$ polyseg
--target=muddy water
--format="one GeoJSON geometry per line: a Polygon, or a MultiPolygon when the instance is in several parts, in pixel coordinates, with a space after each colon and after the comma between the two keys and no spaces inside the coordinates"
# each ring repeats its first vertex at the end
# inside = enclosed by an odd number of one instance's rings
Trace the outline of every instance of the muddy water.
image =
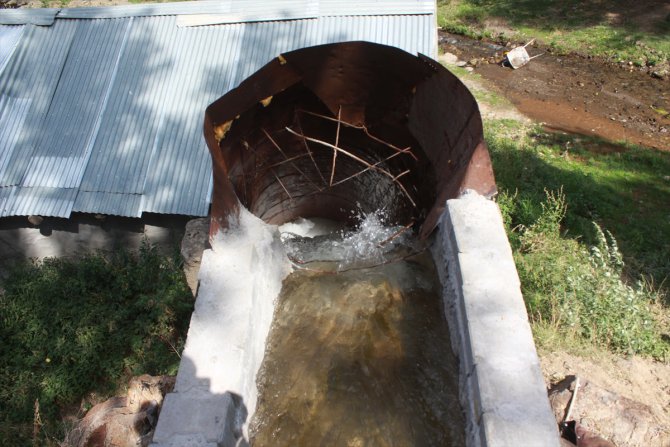
{"type": "Polygon", "coordinates": [[[551,49],[534,45],[527,48],[531,56],[542,55],[518,70],[513,70],[500,64],[505,52],[511,49],[489,42],[477,41],[454,35],[442,33],[440,38],[442,49],[456,55],[460,60],[476,62],[474,71],[485,79],[516,106],[520,112],[536,121],[545,123],[548,129],[599,137],[612,141],[624,141],[664,150],[670,150],[670,79],[657,79],[648,74],[641,68],[573,55],[557,55],[550,53],[551,49]]]}
{"type": "Polygon", "coordinates": [[[264,361],[258,378],[259,394],[257,410],[251,422],[251,442],[256,446],[464,446],[464,421],[458,401],[458,365],[450,350],[449,336],[431,258],[425,254],[380,266],[334,274],[297,270],[286,279],[277,303],[264,361]]]}

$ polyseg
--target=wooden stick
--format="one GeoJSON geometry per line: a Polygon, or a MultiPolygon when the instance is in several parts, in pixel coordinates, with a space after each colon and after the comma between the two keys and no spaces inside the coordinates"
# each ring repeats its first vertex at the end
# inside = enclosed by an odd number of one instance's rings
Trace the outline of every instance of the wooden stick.
{"type": "MultiPolygon", "coordinates": [[[[332,186],[335,172],[337,155],[338,150],[334,150],[333,153],[332,166],[330,179],[329,186],[333,187],[332,186]]],[[[341,119],[340,121],[341,113],[341,106],[339,106],[338,111],[338,120],[336,133],[335,144],[336,147],[339,147],[339,140],[341,124],[341,119]]]]}
{"type": "MultiPolygon", "coordinates": [[[[347,181],[352,179],[362,174],[387,161],[395,157],[401,153],[397,152],[384,159],[377,162],[371,165],[371,167],[367,167],[364,169],[348,177],[333,184],[332,186],[336,186],[347,181]]],[[[408,172],[410,171],[405,171],[408,172]]],[[[405,173],[401,174],[402,175],[405,173]]]]}
{"type": "Polygon", "coordinates": [[[290,200],[293,200],[293,198],[283,183],[275,172],[273,171],[274,176],[281,186],[286,194],[287,194],[290,200]]]}
{"type": "Polygon", "coordinates": [[[402,228],[397,231],[392,235],[377,245],[377,246],[381,248],[389,242],[396,238],[413,226],[415,222],[413,220],[408,224],[406,225],[402,228]]]}
{"type": "Polygon", "coordinates": [[[260,167],[259,169],[261,170],[273,168],[290,162],[307,156],[307,154],[300,154],[295,156],[276,163],[266,166],[260,167]]]}
{"type": "Polygon", "coordinates": [[[389,172],[381,168],[373,166],[373,165],[361,158],[345,150],[327,142],[300,134],[294,131],[288,127],[284,128],[291,133],[297,136],[313,142],[330,148],[342,153],[364,165],[369,167],[369,168],[377,170],[383,173],[392,179],[393,175],[389,172]]]}
{"type": "Polygon", "coordinates": [[[525,48],[529,45],[533,43],[535,40],[535,38],[532,39],[523,46],[523,48],[525,48]]]}
{"type": "Polygon", "coordinates": [[[346,155],[371,169],[373,169],[385,175],[395,182],[411,203],[416,208],[416,204],[400,181],[396,180],[394,175],[388,171],[372,164],[357,156],[341,148],[321,140],[300,134],[287,127],[284,129],[297,136],[305,139],[331,148],[346,155]]]}
{"type": "Polygon", "coordinates": [[[575,378],[575,388],[573,392],[567,412],[565,417],[564,422],[570,420],[570,418],[573,408],[575,402],[577,397],[578,391],[580,384],[579,378],[577,375],[575,378]]]}
{"type": "Polygon", "coordinates": [[[318,113],[302,109],[299,109],[298,111],[330,121],[336,122],[343,125],[356,129],[361,130],[370,138],[375,141],[388,147],[398,152],[406,153],[416,160],[418,159],[411,150],[411,147],[404,148],[400,148],[377,137],[369,133],[369,132],[366,126],[359,126],[343,121],[338,118],[329,117],[318,113]]]}
{"type": "Polygon", "coordinates": [[[286,162],[290,162],[294,169],[304,178],[315,187],[319,192],[323,190],[311,180],[299,167],[292,162],[286,154],[281,148],[278,144],[265,129],[261,129],[265,136],[284,157],[286,162]]]}
{"type": "Polygon", "coordinates": [[[409,169],[399,174],[393,178],[393,180],[394,182],[398,180],[401,177],[411,172],[409,169]]]}
{"type": "MultiPolygon", "coordinates": [[[[324,186],[328,184],[327,183],[318,166],[315,160],[306,140],[303,138],[300,140],[303,142],[306,152],[309,156],[315,168],[315,169],[322,181],[324,186]]],[[[295,117],[301,133],[304,133],[299,117],[296,112],[295,117]]]]}

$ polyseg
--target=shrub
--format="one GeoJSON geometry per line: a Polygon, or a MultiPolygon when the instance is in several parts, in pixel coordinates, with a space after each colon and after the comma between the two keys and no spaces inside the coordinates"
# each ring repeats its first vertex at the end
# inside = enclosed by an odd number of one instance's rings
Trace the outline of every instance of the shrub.
{"type": "Polygon", "coordinates": [[[154,374],[172,374],[176,372],[193,302],[177,257],[164,257],[152,246],[145,244],[137,255],[122,251],[111,255],[90,255],[78,260],[64,259],[47,259],[18,266],[5,281],[5,291],[0,297],[0,337],[2,341],[0,352],[0,435],[4,445],[47,445],[64,436],[60,414],[70,406],[77,406],[92,393],[104,397],[118,390],[130,376],[143,373],[154,374]],[[36,439],[33,434],[33,420],[39,428],[36,439]],[[35,412],[36,401],[39,405],[39,416],[35,412]]]}
{"type": "MultiPolygon", "coordinates": [[[[532,323],[536,326],[550,327],[565,339],[602,346],[619,353],[650,355],[660,359],[667,358],[670,351],[670,344],[662,338],[653,310],[658,298],[652,290],[640,281],[629,285],[624,278],[624,263],[615,239],[610,233],[593,223],[597,244],[587,247],[572,239],[561,236],[560,225],[567,208],[564,194],[560,191],[554,192],[547,191],[540,215],[532,225],[517,227],[518,248],[515,255],[524,295],[532,323]]],[[[509,219],[513,202],[508,195],[503,195],[503,215],[509,219]]]]}

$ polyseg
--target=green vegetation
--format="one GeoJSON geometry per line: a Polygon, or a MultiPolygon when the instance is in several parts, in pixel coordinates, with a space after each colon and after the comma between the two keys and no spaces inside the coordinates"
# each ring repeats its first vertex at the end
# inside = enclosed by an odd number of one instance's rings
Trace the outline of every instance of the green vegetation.
{"type": "Polygon", "coordinates": [[[667,63],[670,58],[670,17],[664,14],[661,6],[657,6],[658,14],[654,15],[654,6],[649,6],[644,3],[637,4],[621,0],[584,2],[577,0],[538,0],[534,1],[518,0],[438,0],[438,20],[441,27],[447,31],[475,38],[488,38],[500,41],[525,41],[535,38],[560,53],[572,52],[605,57],[615,61],[631,62],[639,66],[667,63]]]}
{"type": "Polygon", "coordinates": [[[596,139],[550,133],[512,121],[489,121],[484,125],[500,191],[498,199],[513,249],[527,305],[538,345],[580,350],[590,346],[604,347],[614,352],[643,354],[666,360],[670,359],[668,312],[670,305],[667,280],[670,275],[670,211],[667,206],[670,201],[670,154],[623,144],[614,144],[596,139]]]}
{"type": "Polygon", "coordinates": [[[92,397],[105,398],[122,389],[131,376],[139,374],[176,374],[193,302],[177,257],[166,257],[147,244],[136,254],[121,252],[110,255],[91,255],[78,260],[60,259],[47,259],[42,262],[18,266],[4,282],[4,292],[0,296],[0,436],[3,446],[56,445],[64,436],[63,416],[89,406],[92,397]],[[34,410],[39,403],[39,413],[34,410]]]}

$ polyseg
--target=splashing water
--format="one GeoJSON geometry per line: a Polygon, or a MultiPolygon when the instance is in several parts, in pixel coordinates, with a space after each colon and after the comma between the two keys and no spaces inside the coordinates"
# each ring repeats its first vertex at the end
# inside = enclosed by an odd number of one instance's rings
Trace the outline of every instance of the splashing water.
{"type": "MultiPolygon", "coordinates": [[[[315,263],[321,269],[340,271],[359,268],[365,268],[386,263],[402,257],[419,251],[419,244],[411,238],[410,226],[389,225],[387,215],[382,209],[371,213],[358,213],[359,224],[352,230],[343,230],[311,237],[304,237],[292,232],[282,232],[282,240],[286,247],[289,258],[300,267],[315,263]]],[[[285,227],[294,230],[295,226],[285,227]]]]}

